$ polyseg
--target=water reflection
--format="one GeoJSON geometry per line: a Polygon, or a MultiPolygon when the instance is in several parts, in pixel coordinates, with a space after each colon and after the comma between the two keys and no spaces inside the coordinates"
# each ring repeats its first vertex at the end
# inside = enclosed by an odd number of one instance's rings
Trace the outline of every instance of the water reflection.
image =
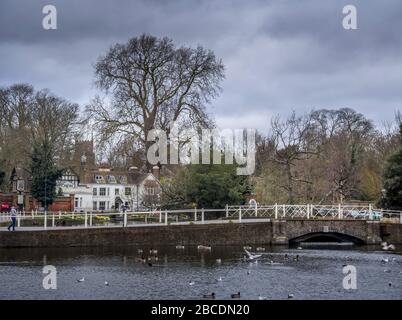
{"type": "Polygon", "coordinates": [[[203,295],[215,292],[217,299],[231,299],[230,295],[241,291],[241,299],[256,299],[260,296],[270,299],[288,299],[289,295],[293,295],[294,299],[402,299],[402,248],[398,247],[395,252],[382,252],[379,247],[365,246],[361,247],[313,248],[266,247],[265,252],[257,252],[263,256],[256,263],[243,262],[244,251],[242,247],[213,247],[211,251],[201,251],[194,247],[186,247],[180,250],[173,247],[158,247],[157,259],[149,252],[151,247],[119,246],[98,248],[0,249],[0,299],[202,299],[203,295]],[[56,266],[58,273],[58,290],[43,290],[42,285],[43,276],[42,268],[46,263],[56,266]],[[344,290],[342,286],[343,275],[342,268],[349,263],[357,268],[357,290],[344,290]],[[81,278],[85,278],[85,282],[77,282],[81,278]]]}

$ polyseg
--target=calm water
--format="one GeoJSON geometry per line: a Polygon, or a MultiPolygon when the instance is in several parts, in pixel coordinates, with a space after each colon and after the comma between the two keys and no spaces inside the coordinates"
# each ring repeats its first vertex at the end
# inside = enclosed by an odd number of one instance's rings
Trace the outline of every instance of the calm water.
{"type": "MultiPolygon", "coordinates": [[[[203,294],[215,292],[217,299],[230,299],[231,294],[240,291],[242,299],[258,299],[259,295],[272,299],[287,299],[290,293],[294,295],[294,299],[402,299],[402,247],[393,252],[382,252],[379,248],[373,247],[304,249],[300,250],[284,247],[266,247],[266,251],[257,264],[242,262],[243,252],[242,247],[213,247],[211,252],[199,252],[195,247],[178,250],[173,247],[158,248],[158,261],[154,262],[152,267],[138,261],[137,247],[126,246],[109,248],[23,249],[0,249],[0,299],[201,299],[203,294]],[[44,264],[54,265],[57,269],[57,290],[44,290],[42,286],[43,275],[42,270],[44,264]],[[344,290],[342,286],[343,275],[342,270],[345,264],[354,265],[357,269],[357,290],[344,290]],[[384,258],[389,258],[389,263],[380,262],[384,258]],[[299,261],[294,260],[295,255],[299,255],[299,261]],[[76,281],[84,277],[84,282],[76,281]],[[221,264],[217,263],[218,258],[222,260],[221,264]],[[105,286],[105,281],[109,282],[109,286],[105,286]],[[222,276],[222,281],[215,280],[222,276]],[[191,280],[195,285],[188,285],[191,280]],[[285,253],[289,258],[285,260],[285,253]]],[[[144,247],[144,252],[148,254],[149,248],[144,247]]]]}

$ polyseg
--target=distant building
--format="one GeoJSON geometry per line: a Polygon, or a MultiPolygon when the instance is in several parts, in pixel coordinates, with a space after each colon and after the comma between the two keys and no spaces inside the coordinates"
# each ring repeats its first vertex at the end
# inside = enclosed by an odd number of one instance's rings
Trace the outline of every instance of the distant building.
{"type": "Polygon", "coordinates": [[[78,212],[83,211],[105,211],[120,210],[124,207],[129,210],[139,211],[158,207],[161,188],[156,172],[152,173],[139,173],[135,166],[126,171],[120,170],[113,170],[110,168],[100,167],[87,172],[81,177],[76,174],[70,169],[66,170],[61,179],[57,183],[57,187],[63,195],[74,194],[74,210],[78,212]]]}
{"type": "MultiPolygon", "coordinates": [[[[0,193],[0,211],[8,211],[12,204],[22,211],[43,210],[42,205],[37,200],[32,197],[31,192],[32,176],[28,169],[18,165],[11,171],[9,189],[7,193],[0,193]]],[[[73,209],[74,195],[70,194],[65,194],[55,198],[53,203],[48,206],[48,211],[70,211],[73,209]]]]}
{"type": "Polygon", "coordinates": [[[114,169],[106,165],[97,166],[95,163],[95,158],[92,141],[77,142],[70,168],[65,171],[62,177],[57,183],[58,194],[63,195],[74,194],[74,211],[107,211],[120,210],[124,207],[129,210],[137,211],[151,209],[157,207],[159,203],[161,190],[159,180],[159,167],[154,167],[153,173],[140,173],[137,167],[131,167],[128,169],[114,169]]]}
{"type": "MultiPolygon", "coordinates": [[[[159,179],[160,170],[157,166],[153,168],[152,173],[141,173],[137,167],[123,168],[112,168],[106,165],[96,165],[93,141],[77,141],[70,159],[63,163],[65,169],[63,175],[56,185],[56,197],[53,203],[48,207],[49,211],[117,211],[124,209],[137,211],[148,210],[159,206],[161,190],[159,179]]],[[[40,203],[32,197],[31,192],[32,177],[30,171],[18,165],[12,171],[10,179],[9,192],[0,194],[0,212],[3,207],[8,210],[11,205],[15,205],[21,210],[29,211],[43,209],[40,203]]]]}

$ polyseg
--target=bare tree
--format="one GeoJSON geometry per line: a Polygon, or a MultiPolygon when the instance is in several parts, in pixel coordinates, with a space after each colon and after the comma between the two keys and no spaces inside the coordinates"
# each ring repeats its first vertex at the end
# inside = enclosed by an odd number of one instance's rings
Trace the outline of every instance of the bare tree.
{"type": "Polygon", "coordinates": [[[5,168],[9,171],[11,166],[17,162],[24,164],[28,157],[31,145],[29,128],[32,127],[33,108],[35,103],[34,90],[32,86],[25,84],[18,84],[3,88],[0,89],[0,157],[5,160],[5,168]]]}
{"type": "Polygon", "coordinates": [[[25,84],[17,84],[4,88],[0,88],[0,160],[4,160],[4,167],[6,172],[9,173],[13,167],[17,165],[28,168],[30,161],[30,155],[34,144],[46,141],[51,147],[58,160],[62,159],[64,155],[72,145],[71,141],[77,125],[78,109],[78,105],[69,102],[52,94],[46,90],[36,92],[32,86],[25,84]]]}
{"type": "Polygon", "coordinates": [[[295,199],[295,184],[304,183],[311,184],[312,182],[304,177],[299,175],[295,169],[297,162],[309,159],[312,156],[317,154],[317,136],[315,132],[314,124],[311,120],[311,115],[297,117],[294,111],[288,119],[282,121],[279,116],[274,118],[271,122],[271,131],[270,138],[271,142],[274,146],[274,151],[271,155],[271,161],[273,161],[282,167],[286,176],[286,183],[282,187],[287,191],[289,203],[293,203],[295,199]]]}
{"type": "Polygon", "coordinates": [[[160,192],[161,192],[160,187],[158,183],[154,181],[147,181],[144,186],[144,189],[141,195],[141,205],[148,209],[152,210],[160,206],[161,201],[161,197],[160,192]]]}
{"type": "Polygon", "coordinates": [[[372,122],[359,113],[349,108],[342,108],[337,110],[320,110],[312,112],[312,119],[318,125],[319,131],[323,165],[323,175],[328,181],[327,187],[321,201],[325,201],[329,196],[333,196],[333,201],[337,201],[342,202],[345,198],[349,198],[358,192],[359,176],[359,167],[362,163],[362,158],[375,134],[374,128],[372,122]]]}
{"type": "Polygon", "coordinates": [[[148,144],[146,138],[150,130],[156,128],[168,131],[171,120],[177,122],[184,126],[209,126],[210,122],[204,108],[209,101],[218,95],[220,88],[219,84],[224,77],[224,67],[221,61],[217,59],[212,51],[199,47],[194,49],[185,47],[176,48],[169,38],[158,38],[148,35],[142,35],[131,39],[126,44],[117,44],[111,47],[107,53],[99,58],[95,66],[96,85],[108,95],[107,100],[97,97],[87,106],[86,111],[103,141],[119,136],[124,139],[136,140],[140,142],[146,151],[148,144]]]}
{"type": "Polygon", "coordinates": [[[48,90],[41,90],[35,94],[35,102],[33,110],[33,121],[31,131],[33,140],[37,142],[46,141],[51,145],[56,158],[62,160],[63,156],[70,153],[73,146],[74,137],[79,129],[78,114],[79,106],[64,99],[51,94],[48,90]]]}

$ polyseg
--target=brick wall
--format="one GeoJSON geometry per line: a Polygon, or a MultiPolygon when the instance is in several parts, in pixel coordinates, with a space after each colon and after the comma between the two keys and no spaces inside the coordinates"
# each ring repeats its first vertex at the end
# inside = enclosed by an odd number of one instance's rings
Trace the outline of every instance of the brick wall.
{"type": "Polygon", "coordinates": [[[387,230],[380,228],[383,224],[376,223],[371,224],[364,221],[331,221],[320,221],[292,221],[271,221],[273,222],[243,223],[207,224],[155,226],[148,226],[121,228],[101,228],[85,229],[26,231],[12,232],[0,232],[0,247],[54,247],[87,246],[128,245],[145,245],[154,247],[168,245],[174,246],[181,243],[186,246],[207,245],[217,246],[232,245],[259,245],[273,243],[281,243],[286,244],[292,235],[300,235],[302,231],[307,232],[317,230],[322,230],[325,225],[329,226],[329,231],[334,230],[349,232],[353,235],[366,235],[365,241],[372,239],[380,240],[380,229],[384,238],[393,243],[402,243],[402,224],[387,225],[387,230]]]}
{"type": "MultiPolygon", "coordinates": [[[[49,206],[48,211],[74,211],[74,195],[72,194],[66,197],[58,197],[55,199],[53,204],[49,206]]],[[[24,210],[27,211],[36,210],[41,207],[40,203],[34,199],[29,195],[24,195],[24,210]]],[[[0,193],[0,203],[3,202],[9,203],[13,205],[17,206],[17,193],[7,193],[9,194],[0,193]]]]}

